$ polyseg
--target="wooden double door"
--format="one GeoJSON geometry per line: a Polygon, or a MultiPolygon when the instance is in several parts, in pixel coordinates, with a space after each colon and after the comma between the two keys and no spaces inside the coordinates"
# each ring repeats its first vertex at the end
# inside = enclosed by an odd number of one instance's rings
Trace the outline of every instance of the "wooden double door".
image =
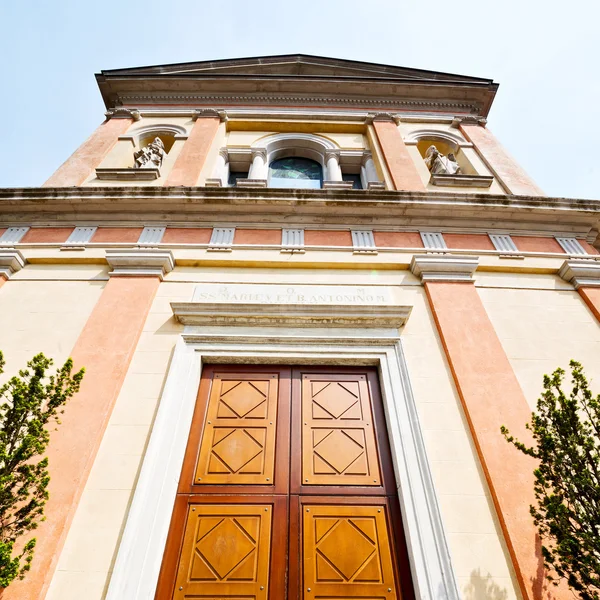
{"type": "Polygon", "coordinates": [[[369,368],[238,366],[213,365],[204,368],[156,596],[160,600],[301,600],[347,600],[354,597],[366,600],[413,600],[413,595],[389,447],[376,372],[369,368]]]}

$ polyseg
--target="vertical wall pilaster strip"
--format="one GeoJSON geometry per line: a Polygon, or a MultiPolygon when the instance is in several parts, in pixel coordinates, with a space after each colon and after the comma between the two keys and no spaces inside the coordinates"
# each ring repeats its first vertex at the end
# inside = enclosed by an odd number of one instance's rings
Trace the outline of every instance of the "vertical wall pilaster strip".
{"type": "Polygon", "coordinates": [[[52,432],[48,453],[51,473],[50,498],[45,511],[46,519],[35,532],[37,543],[32,569],[25,580],[16,582],[4,591],[3,600],[14,600],[28,598],[39,600],[44,598],[56,568],[63,545],[100,444],[160,281],[158,276],[121,276],[110,278],[71,353],[76,369],[85,366],[86,372],[80,391],[68,404],[57,431],[52,432]]]}
{"type": "MultiPolygon", "coordinates": [[[[530,439],[523,425],[530,420],[531,412],[512,367],[473,283],[445,282],[431,282],[424,284],[434,318],[472,434],[505,537],[524,600],[540,600],[545,583],[536,530],[529,512],[529,505],[534,502],[533,487],[533,470],[536,464],[532,459],[520,453],[505,441],[500,433],[500,425],[505,425],[517,436],[526,442],[530,439]]],[[[567,599],[573,596],[565,586],[553,589],[555,600],[567,599]]]]}
{"type": "Polygon", "coordinates": [[[546,196],[543,192],[508,153],[488,129],[478,124],[470,124],[460,123],[460,129],[467,140],[471,142],[486,165],[509,193],[519,195],[546,196]]]}
{"type": "Polygon", "coordinates": [[[579,287],[578,291],[580,295],[592,312],[598,321],[600,321],[600,287],[589,287],[583,286],[579,287]]]}
{"type": "Polygon", "coordinates": [[[409,153],[396,124],[392,119],[386,120],[378,120],[377,117],[373,120],[373,125],[387,165],[390,174],[396,190],[413,191],[425,191],[425,188],[414,163],[409,153]]]}
{"type": "Polygon", "coordinates": [[[165,183],[165,186],[194,186],[196,185],[212,143],[219,128],[220,119],[217,115],[213,117],[203,117],[197,118],[188,138],[182,148],[165,183]]]}
{"type": "Polygon", "coordinates": [[[101,162],[117,142],[119,136],[124,134],[133,122],[133,118],[110,118],[98,127],[94,133],[65,161],[41,187],[64,187],[81,185],[101,162]]]}

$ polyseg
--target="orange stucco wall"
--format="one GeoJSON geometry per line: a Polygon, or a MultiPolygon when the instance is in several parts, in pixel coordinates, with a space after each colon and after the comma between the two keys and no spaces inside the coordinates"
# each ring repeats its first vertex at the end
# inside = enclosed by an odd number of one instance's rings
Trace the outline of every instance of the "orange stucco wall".
{"type": "Polygon", "coordinates": [[[0,287],[2,287],[2,286],[7,280],[6,276],[4,274],[0,274],[0,287]]]}
{"type": "Polygon", "coordinates": [[[54,228],[51,227],[47,228],[31,228],[24,236],[21,241],[21,243],[61,243],[66,241],[73,230],[73,228],[54,228]]]}
{"type": "Polygon", "coordinates": [[[281,244],[282,238],[282,233],[280,229],[236,229],[235,233],[234,242],[236,244],[261,245],[277,245],[281,244]]]}
{"type": "Polygon", "coordinates": [[[373,231],[376,247],[405,248],[423,248],[422,238],[418,232],[400,232],[378,231],[373,231]]]}
{"type": "Polygon", "coordinates": [[[555,239],[550,237],[538,237],[516,236],[511,236],[518,249],[525,252],[540,252],[563,253],[565,252],[555,239]]]}
{"type": "Polygon", "coordinates": [[[165,186],[196,186],[201,171],[214,138],[217,132],[220,122],[218,117],[210,117],[208,118],[198,118],[195,123],[189,136],[182,148],[165,183],[165,186]]]}
{"type": "Polygon", "coordinates": [[[158,277],[116,277],[110,279],[79,337],[71,354],[76,368],[86,367],[86,373],[79,393],[68,404],[57,431],[53,432],[48,454],[52,471],[52,478],[49,486],[50,498],[45,510],[46,518],[36,532],[37,542],[34,567],[26,579],[12,584],[4,593],[1,600],[43,599],[54,573],[61,550],[115,402],[123,381],[153,299],[160,283],[158,277]]]}
{"type": "Polygon", "coordinates": [[[600,288],[596,287],[587,287],[583,286],[578,289],[579,293],[585,302],[598,320],[600,321],[600,288]]]}
{"type": "Polygon", "coordinates": [[[408,151],[396,124],[392,121],[374,121],[373,125],[387,165],[389,172],[391,176],[396,190],[415,191],[424,191],[425,188],[419,175],[415,165],[408,151]]]}
{"type": "Polygon", "coordinates": [[[310,246],[352,246],[352,237],[350,231],[322,230],[305,230],[304,235],[304,239],[305,245],[310,246]]]}
{"type": "Polygon", "coordinates": [[[130,118],[113,118],[104,122],[59,168],[43,185],[43,187],[59,187],[78,186],[82,184],[90,174],[101,162],[115,144],[119,136],[124,134],[133,122],[130,118]]]}
{"type": "MultiPolygon", "coordinates": [[[[526,442],[530,439],[523,425],[530,420],[530,410],[514,372],[474,285],[467,283],[426,283],[425,287],[434,317],[492,496],[520,586],[525,600],[540,600],[545,597],[542,590],[545,583],[536,531],[529,513],[529,506],[533,501],[533,471],[536,463],[507,443],[500,434],[500,425],[506,425],[517,437],[526,442]]],[[[553,593],[555,600],[560,600],[572,597],[567,589],[557,588],[553,593]]]]}
{"type": "Polygon", "coordinates": [[[599,254],[598,250],[586,241],[584,240],[579,240],[579,242],[584,249],[588,254],[599,254]]]}
{"type": "Polygon", "coordinates": [[[444,233],[443,236],[447,246],[451,249],[462,249],[485,250],[495,250],[495,249],[488,235],[482,234],[454,234],[444,233]]]}
{"type": "Polygon", "coordinates": [[[100,227],[95,233],[91,241],[94,243],[137,243],[144,228],[120,228],[100,227]]]}
{"type": "Polygon", "coordinates": [[[517,195],[545,196],[544,192],[538,187],[518,164],[507,152],[488,129],[476,124],[461,124],[460,129],[467,139],[473,143],[478,153],[511,193],[517,195]]]}
{"type": "Polygon", "coordinates": [[[166,244],[171,243],[207,244],[210,241],[212,229],[208,228],[172,228],[168,227],[163,235],[162,242],[166,244]]]}

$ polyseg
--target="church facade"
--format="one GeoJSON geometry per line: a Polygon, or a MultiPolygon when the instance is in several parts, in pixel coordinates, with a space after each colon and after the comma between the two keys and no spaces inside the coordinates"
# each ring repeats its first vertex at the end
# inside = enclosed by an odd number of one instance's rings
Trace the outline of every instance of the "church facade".
{"type": "Polygon", "coordinates": [[[600,375],[600,319],[599,202],[546,196],[490,133],[486,119],[499,86],[488,79],[304,55],[287,55],[102,71],[96,78],[107,109],[105,121],[41,187],[0,190],[0,343],[10,376],[37,352],[87,368],[81,391],[69,404],[49,447],[51,490],[30,574],[3,591],[2,600],[297,599],[534,600],[571,598],[568,588],[546,588],[538,538],[530,516],[534,463],[506,443],[499,431],[503,424],[522,438],[546,374],[575,357],[592,377],[600,375]]]}

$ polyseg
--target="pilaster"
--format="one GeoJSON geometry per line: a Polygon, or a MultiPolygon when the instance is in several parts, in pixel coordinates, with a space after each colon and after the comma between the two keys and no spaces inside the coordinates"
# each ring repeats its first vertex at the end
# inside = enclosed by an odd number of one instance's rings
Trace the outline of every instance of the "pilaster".
{"type": "Polygon", "coordinates": [[[475,149],[483,161],[507,192],[514,195],[545,196],[544,192],[539,188],[518,164],[508,153],[480,120],[464,118],[455,122],[468,141],[474,144],[475,149]]]}
{"type": "Polygon", "coordinates": [[[80,186],[113,148],[121,135],[125,134],[134,121],[139,119],[139,112],[122,108],[106,113],[107,119],[58,169],[41,187],[61,187],[80,186]]]}
{"type": "Polygon", "coordinates": [[[182,148],[164,185],[169,186],[196,186],[201,172],[220,124],[222,115],[214,110],[206,109],[193,114],[195,122],[188,138],[182,148]]]}
{"type": "Polygon", "coordinates": [[[106,259],[113,269],[110,278],[71,352],[76,370],[84,366],[86,370],[80,391],[67,405],[59,428],[52,434],[48,452],[52,475],[49,487],[50,498],[45,510],[46,519],[36,531],[37,542],[33,568],[26,580],[14,582],[4,593],[3,600],[38,599],[44,598],[55,571],[66,537],[130,363],[152,303],[163,275],[174,267],[171,252],[145,250],[108,250],[106,259]]]}
{"type": "MultiPolygon", "coordinates": [[[[411,271],[422,279],[433,315],[491,494],[524,600],[541,600],[540,592],[545,582],[538,550],[539,543],[535,526],[529,512],[529,506],[534,502],[533,481],[534,460],[520,453],[505,441],[499,430],[505,424],[515,436],[526,442],[531,438],[524,426],[530,419],[531,411],[507,356],[474,285],[472,277],[477,265],[477,257],[444,255],[414,256],[411,271]]],[[[553,591],[555,600],[566,600],[571,593],[560,586],[553,591]]]]}

